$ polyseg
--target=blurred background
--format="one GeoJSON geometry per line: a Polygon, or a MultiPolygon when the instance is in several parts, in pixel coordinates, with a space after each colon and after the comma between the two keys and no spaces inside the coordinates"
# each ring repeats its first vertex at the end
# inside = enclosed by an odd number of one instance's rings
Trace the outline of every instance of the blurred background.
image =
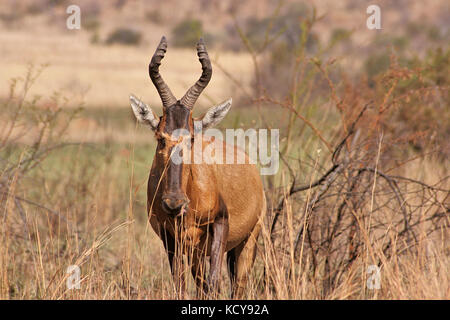
{"type": "Polygon", "coordinates": [[[41,0],[1,0],[0,9],[0,207],[2,217],[0,259],[0,298],[172,298],[173,294],[168,266],[161,244],[146,223],[146,182],[156,144],[150,131],[137,125],[128,102],[129,93],[134,93],[161,115],[161,101],[148,76],[148,64],[162,35],[168,38],[168,50],[160,68],[162,75],[176,97],[181,97],[202,73],[194,47],[199,37],[204,37],[213,66],[213,78],[197,102],[193,116],[200,116],[208,107],[232,97],[233,106],[220,128],[280,128],[281,166],[278,175],[264,178],[270,211],[267,218],[267,232],[262,238],[257,262],[248,298],[450,298],[448,271],[449,260],[448,231],[450,124],[449,81],[450,67],[450,3],[445,0],[416,1],[382,0],[375,2],[381,9],[381,30],[368,30],[366,22],[370,15],[365,11],[374,1],[344,0],[340,1],[262,0],[233,1],[41,0]],[[382,260],[391,280],[390,288],[375,294],[357,286],[365,279],[360,267],[374,262],[382,260]],[[356,222],[354,212],[374,212],[378,196],[383,217],[373,234],[390,235],[390,245],[359,233],[366,229],[356,222]],[[72,263],[82,266],[83,290],[71,291],[65,289],[65,268],[72,263]],[[67,6],[74,4],[81,8],[81,29],[67,29],[67,6]],[[312,213],[321,218],[311,224],[310,240],[298,254],[305,217],[312,213]],[[314,194],[301,193],[299,186],[318,180],[323,187],[315,197],[318,206],[305,206],[314,194]],[[419,248],[398,268],[400,254],[393,238],[409,248],[419,248]],[[385,177],[362,179],[363,173],[376,169],[386,170],[385,177]],[[412,263],[430,255],[430,250],[436,254],[432,267],[412,263]],[[421,190],[394,180],[401,176],[421,190]],[[434,240],[434,249],[416,239],[434,240]],[[353,210],[344,194],[354,194],[353,210]],[[416,274],[418,278],[401,280],[407,274],[416,274]],[[430,197],[419,196],[419,192],[430,192],[430,197]],[[433,227],[421,223],[424,216],[433,227]],[[335,160],[345,151],[342,162],[335,160]],[[328,180],[331,166],[334,179],[328,180]],[[275,270],[272,280],[267,270],[275,270]],[[397,265],[389,264],[394,256],[397,265]],[[441,238],[433,234],[440,229],[441,238]],[[274,267],[275,261],[286,262],[274,267]]]}

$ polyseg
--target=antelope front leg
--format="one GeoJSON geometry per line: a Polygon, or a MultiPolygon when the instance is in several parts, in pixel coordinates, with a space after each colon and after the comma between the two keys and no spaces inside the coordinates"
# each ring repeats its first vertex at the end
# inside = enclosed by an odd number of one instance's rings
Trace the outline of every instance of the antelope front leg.
{"type": "Polygon", "coordinates": [[[222,201],[220,199],[221,205],[221,209],[213,224],[213,235],[211,248],[210,269],[210,273],[208,281],[209,287],[213,295],[216,295],[218,292],[218,287],[221,274],[221,268],[225,251],[228,235],[229,228],[228,221],[228,213],[222,201]]]}
{"type": "Polygon", "coordinates": [[[177,247],[176,241],[170,233],[163,228],[161,232],[161,237],[167,254],[175,287],[176,299],[183,299],[186,297],[185,280],[185,276],[183,270],[183,258],[177,247]]]}

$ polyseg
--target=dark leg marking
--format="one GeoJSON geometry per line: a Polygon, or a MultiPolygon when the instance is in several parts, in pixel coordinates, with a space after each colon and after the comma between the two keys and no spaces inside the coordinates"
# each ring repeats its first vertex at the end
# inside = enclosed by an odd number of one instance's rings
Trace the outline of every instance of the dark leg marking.
{"type": "Polygon", "coordinates": [[[219,284],[221,273],[221,268],[225,251],[228,235],[229,228],[228,221],[228,212],[226,207],[221,197],[219,195],[219,212],[213,224],[213,228],[210,263],[210,272],[208,282],[213,294],[217,294],[219,291],[219,284]]]}

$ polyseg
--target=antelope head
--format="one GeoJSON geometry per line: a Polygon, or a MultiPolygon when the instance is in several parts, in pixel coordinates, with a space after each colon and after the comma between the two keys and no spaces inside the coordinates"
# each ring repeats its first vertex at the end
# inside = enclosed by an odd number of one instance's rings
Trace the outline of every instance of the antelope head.
{"type": "MultiPolygon", "coordinates": [[[[202,68],[202,74],[198,81],[189,89],[181,99],[177,100],[159,73],[159,67],[167,49],[167,42],[163,36],[149,64],[149,75],[160,96],[162,103],[163,115],[159,118],[150,107],[132,95],[130,95],[131,107],[138,121],[147,125],[152,129],[158,142],[154,160],[161,166],[162,172],[161,176],[162,200],[161,206],[172,217],[183,213],[190,200],[186,194],[187,172],[182,163],[171,161],[171,157],[176,150],[180,156],[182,152],[191,152],[194,138],[194,121],[192,114],[195,103],[203,90],[208,84],[212,75],[212,66],[205,45],[201,38],[197,45],[197,52],[202,68]],[[182,144],[188,142],[188,149],[182,144]]],[[[230,108],[232,101],[230,99],[209,109],[201,118],[195,121],[201,121],[203,130],[217,124],[223,119],[230,108]]]]}

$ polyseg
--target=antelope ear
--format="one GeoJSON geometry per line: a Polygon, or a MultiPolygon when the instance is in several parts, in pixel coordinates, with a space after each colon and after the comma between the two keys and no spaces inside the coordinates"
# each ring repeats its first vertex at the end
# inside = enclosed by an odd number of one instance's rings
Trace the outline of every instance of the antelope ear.
{"type": "Polygon", "coordinates": [[[139,122],[149,125],[154,132],[157,128],[160,120],[159,119],[154,113],[150,107],[149,107],[143,102],[131,94],[130,96],[130,100],[131,106],[135,116],[139,122]]]}
{"type": "Polygon", "coordinates": [[[202,128],[205,129],[210,128],[216,125],[221,121],[222,121],[231,107],[232,102],[231,98],[226,101],[215,106],[210,108],[202,118],[201,120],[202,122],[202,128]]]}

